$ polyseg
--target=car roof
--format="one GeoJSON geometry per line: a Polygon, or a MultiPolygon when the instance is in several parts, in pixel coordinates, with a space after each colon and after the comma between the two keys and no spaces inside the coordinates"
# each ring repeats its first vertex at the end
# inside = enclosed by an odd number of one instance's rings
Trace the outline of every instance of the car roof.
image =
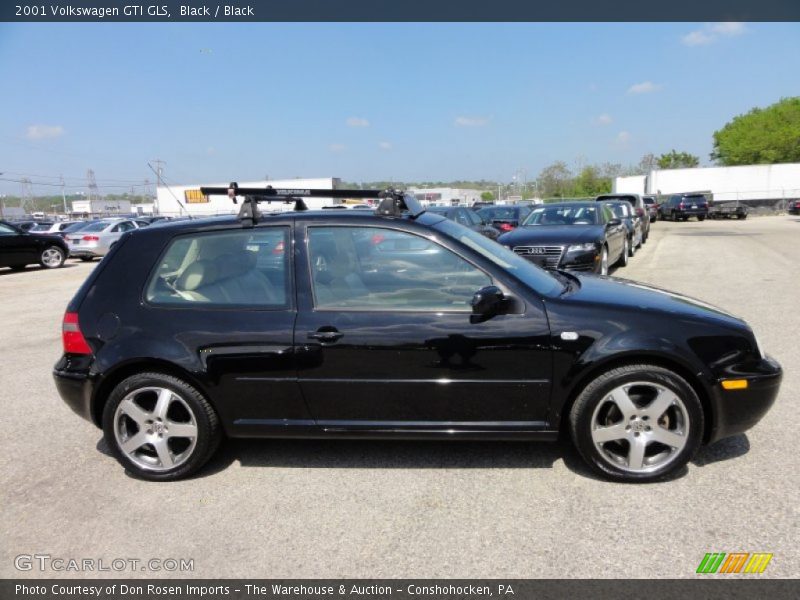
{"type": "Polygon", "coordinates": [[[591,207],[596,205],[595,201],[566,201],[562,202],[541,204],[543,205],[537,205],[536,209],[540,208],[559,207],[567,207],[578,206],[591,207]]]}

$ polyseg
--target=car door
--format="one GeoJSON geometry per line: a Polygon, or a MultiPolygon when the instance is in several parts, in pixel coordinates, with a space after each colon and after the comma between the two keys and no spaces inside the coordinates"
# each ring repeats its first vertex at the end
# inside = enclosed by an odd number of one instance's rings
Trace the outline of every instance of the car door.
{"type": "Polygon", "coordinates": [[[627,234],[626,226],[621,219],[617,219],[618,223],[616,225],[609,222],[616,218],[610,207],[606,205],[601,206],[600,216],[605,226],[607,243],[609,248],[609,261],[615,260],[620,257],[624,246],[624,241],[627,234]]]}
{"type": "Polygon", "coordinates": [[[38,258],[38,248],[35,238],[29,234],[21,231],[5,223],[0,223],[0,265],[5,266],[19,265],[37,262],[38,258]]]}
{"type": "Polygon", "coordinates": [[[304,240],[297,248],[298,314],[296,329],[298,380],[316,422],[323,427],[394,429],[540,427],[546,423],[551,371],[548,325],[542,303],[527,302],[518,314],[501,315],[480,323],[471,322],[470,298],[480,288],[500,281],[452,248],[419,234],[380,226],[336,226],[314,223],[298,224],[297,239],[304,240]]]}

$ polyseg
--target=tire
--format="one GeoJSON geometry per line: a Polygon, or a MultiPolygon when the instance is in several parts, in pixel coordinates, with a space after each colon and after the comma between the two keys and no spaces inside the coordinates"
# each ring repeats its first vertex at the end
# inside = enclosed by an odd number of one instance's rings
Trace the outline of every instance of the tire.
{"type": "Polygon", "coordinates": [[[745,220],[747,217],[747,215],[745,214],[741,215],[737,215],[737,219],[740,220],[745,220]]]}
{"type": "Polygon", "coordinates": [[[57,246],[47,246],[41,253],[39,259],[39,263],[43,268],[50,269],[59,268],[63,266],[66,259],[66,254],[62,249],[57,246]]]}
{"type": "Polygon", "coordinates": [[[697,218],[700,222],[704,221],[706,217],[704,216],[698,216],[697,218]]]}
{"type": "Polygon", "coordinates": [[[122,466],[139,478],[155,481],[172,481],[187,477],[200,469],[216,451],[222,436],[219,419],[214,409],[197,389],[179,378],[155,372],[146,372],[129,377],[117,385],[110,395],[103,412],[103,429],[106,443],[122,466]]]}
{"type": "Polygon", "coordinates": [[[668,369],[650,364],[635,364],[609,370],[590,382],[578,396],[570,412],[569,421],[572,438],[580,454],[593,470],[611,480],[623,482],[650,482],[665,479],[687,464],[701,444],[704,427],[704,416],[701,403],[692,387],[680,376],[668,369]]]}
{"type": "Polygon", "coordinates": [[[623,244],[622,252],[620,256],[615,265],[619,267],[624,267],[628,265],[629,259],[629,242],[627,237],[625,237],[623,244]]]}
{"type": "Polygon", "coordinates": [[[640,242],[638,246],[633,244],[631,239],[628,245],[628,256],[632,258],[635,254],[637,248],[642,246],[641,245],[641,239],[640,237],[640,242]]]}
{"type": "Polygon", "coordinates": [[[79,257],[81,261],[85,262],[89,262],[93,261],[94,257],[88,256],[83,256],[79,257]]]}

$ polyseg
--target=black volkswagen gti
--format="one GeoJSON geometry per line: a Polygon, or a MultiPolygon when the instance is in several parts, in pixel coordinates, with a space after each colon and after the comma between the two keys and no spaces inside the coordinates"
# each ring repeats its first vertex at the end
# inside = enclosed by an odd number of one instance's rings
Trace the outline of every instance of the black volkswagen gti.
{"type": "MultiPolygon", "coordinates": [[[[568,431],[582,456],[600,474],[617,481],[653,481],[681,470],[699,446],[752,428],[775,401],[782,375],[781,367],[763,353],[750,327],[742,320],[696,300],[632,282],[543,270],[484,236],[440,216],[424,212],[414,198],[387,191],[378,211],[298,211],[259,217],[254,189],[239,217],[183,221],[126,233],[87,279],[67,308],[63,323],[64,354],[55,367],[55,381],[62,398],[77,413],[102,428],[109,446],[126,470],[149,480],[173,480],[195,473],[211,457],[222,437],[305,437],[443,439],[555,440],[561,431],[568,431]]],[[[274,190],[266,199],[312,194],[313,190],[274,190]]]]}
{"type": "Polygon", "coordinates": [[[588,271],[608,275],[609,267],[615,264],[622,266],[628,265],[629,247],[627,230],[621,219],[617,218],[607,204],[588,201],[572,201],[561,203],[554,203],[536,207],[518,229],[500,236],[497,241],[538,266],[548,269],[560,269],[574,271],[588,271]]]}

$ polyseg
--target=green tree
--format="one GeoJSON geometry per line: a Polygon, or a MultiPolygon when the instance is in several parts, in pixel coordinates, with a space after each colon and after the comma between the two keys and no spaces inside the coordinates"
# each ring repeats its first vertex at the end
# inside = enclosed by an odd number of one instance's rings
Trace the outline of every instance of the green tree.
{"type": "Polygon", "coordinates": [[[699,157],[690,154],[686,152],[678,152],[673,149],[670,153],[665,153],[658,157],[657,162],[659,169],[668,169],[691,168],[699,166],[699,157]]]}
{"type": "Polygon", "coordinates": [[[766,108],[753,108],[750,112],[735,117],[721,129],[713,133],[713,151],[710,158],[724,165],[769,164],[791,162],[800,162],[800,96],[782,99],[766,108]]]}
{"type": "Polygon", "coordinates": [[[486,201],[492,201],[496,198],[495,197],[493,193],[489,191],[485,191],[481,193],[481,200],[486,201]]]}
{"type": "Polygon", "coordinates": [[[538,187],[543,197],[560,197],[564,196],[570,186],[572,175],[566,163],[562,161],[558,161],[542,169],[538,179],[538,187]]]}

